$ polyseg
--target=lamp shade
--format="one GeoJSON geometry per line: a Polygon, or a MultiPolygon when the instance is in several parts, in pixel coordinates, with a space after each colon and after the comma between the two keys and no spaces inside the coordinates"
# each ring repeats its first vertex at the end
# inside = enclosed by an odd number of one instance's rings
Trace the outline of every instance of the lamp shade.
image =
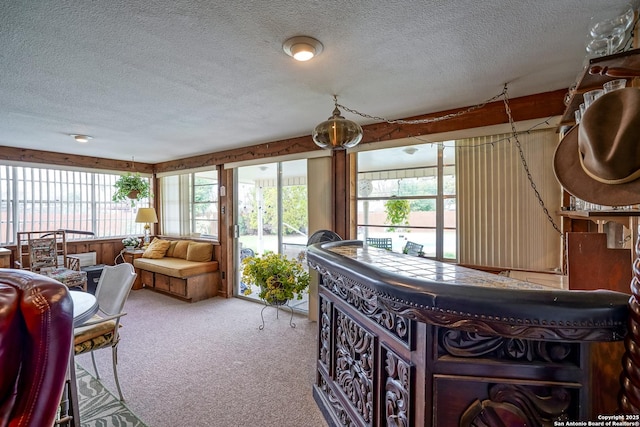
{"type": "Polygon", "coordinates": [[[357,145],[361,140],[363,136],[363,131],[360,125],[341,116],[340,111],[336,105],[333,112],[333,116],[316,126],[313,131],[312,136],[314,143],[321,148],[342,149],[351,148],[357,145]]]}
{"type": "Polygon", "coordinates": [[[157,223],[158,219],[154,208],[139,208],[136,216],[135,223],[157,223]]]}

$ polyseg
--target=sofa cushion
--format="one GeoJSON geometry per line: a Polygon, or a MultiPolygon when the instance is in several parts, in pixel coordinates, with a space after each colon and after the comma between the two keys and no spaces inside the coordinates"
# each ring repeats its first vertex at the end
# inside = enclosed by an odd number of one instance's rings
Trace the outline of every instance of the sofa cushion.
{"type": "Polygon", "coordinates": [[[143,258],[158,259],[164,257],[167,251],[171,244],[171,242],[167,240],[163,240],[158,238],[153,238],[155,239],[151,242],[142,255],[143,258]]]}
{"type": "Polygon", "coordinates": [[[191,243],[191,241],[187,240],[181,240],[179,241],[178,241],[174,249],[173,256],[175,258],[187,259],[187,254],[189,243],[191,243]]]}
{"type": "Polygon", "coordinates": [[[199,262],[191,261],[173,257],[173,258],[166,257],[159,259],[155,259],[139,258],[134,260],[134,266],[140,269],[179,278],[183,278],[216,271],[218,270],[218,261],[199,262]]]}
{"type": "Polygon", "coordinates": [[[172,240],[171,242],[170,240],[170,245],[165,255],[167,257],[174,257],[174,252],[176,245],[179,241],[177,240],[172,240]]]}
{"type": "Polygon", "coordinates": [[[188,246],[186,260],[189,261],[204,262],[212,260],[213,250],[213,245],[209,243],[205,243],[191,242],[188,246]]]}

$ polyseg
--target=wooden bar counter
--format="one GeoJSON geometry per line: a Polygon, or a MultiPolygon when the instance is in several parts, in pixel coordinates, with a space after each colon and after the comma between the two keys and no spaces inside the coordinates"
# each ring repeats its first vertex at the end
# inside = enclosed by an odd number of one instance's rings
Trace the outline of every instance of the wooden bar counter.
{"type": "Polygon", "coordinates": [[[611,291],[579,291],[561,290],[426,259],[363,246],[361,241],[339,241],[308,246],[307,261],[320,275],[317,368],[314,396],[330,426],[543,426],[572,421],[591,421],[616,412],[624,349],[623,340],[627,330],[629,295],[611,291]]]}

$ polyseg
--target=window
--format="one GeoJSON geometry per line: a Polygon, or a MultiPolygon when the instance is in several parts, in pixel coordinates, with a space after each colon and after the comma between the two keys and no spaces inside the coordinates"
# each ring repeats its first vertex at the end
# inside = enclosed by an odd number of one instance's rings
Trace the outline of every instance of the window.
{"type": "Polygon", "coordinates": [[[364,241],[368,238],[392,238],[392,250],[401,252],[409,241],[423,246],[422,252],[426,256],[438,259],[453,260],[457,258],[455,147],[451,141],[446,149],[444,143],[391,148],[358,152],[358,238],[364,241]]]}
{"type": "MultiPolygon", "coordinates": [[[[136,212],[128,201],[115,203],[111,199],[115,189],[113,185],[120,175],[87,171],[0,165],[0,244],[14,244],[17,231],[36,231],[61,229],[93,232],[98,237],[111,237],[142,233],[142,224],[134,223],[136,212]]],[[[70,232],[69,239],[84,237],[79,234],[75,236],[70,232]]],[[[149,204],[147,199],[137,203],[141,205],[149,204]]]]}
{"type": "Polygon", "coordinates": [[[218,206],[218,175],[217,170],[211,170],[184,174],[167,176],[160,178],[160,187],[162,192],[161,205],[162,234],[181,236],[188,236],[195,235],[208,238],[217,239],[219,227],[218,206]]]}
{"type": "Polygon", "coordinates": [[[191,230],[196,233],[201,233],[199,235],[218,238],[218,186],[217,171],[210,171],[193,174],[192,183],[193,181],[193,189],[192,193],[193,197],[191,201],[193,206],[192,225],[191,230]]]}

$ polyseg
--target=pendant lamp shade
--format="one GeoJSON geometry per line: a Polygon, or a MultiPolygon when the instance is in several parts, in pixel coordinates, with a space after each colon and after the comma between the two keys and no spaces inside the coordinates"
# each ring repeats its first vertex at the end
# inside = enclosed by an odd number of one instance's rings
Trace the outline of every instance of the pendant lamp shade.
{"type": "Polygon", "coordinates": [[[316,126],[312,133],[312,137],[315,144],[324,149],[345,149],[355,147],[361,140],[363,136],[363,131],[360,125],[341,116],[340,111],[336,104],[332,117],[316,126]]]}

